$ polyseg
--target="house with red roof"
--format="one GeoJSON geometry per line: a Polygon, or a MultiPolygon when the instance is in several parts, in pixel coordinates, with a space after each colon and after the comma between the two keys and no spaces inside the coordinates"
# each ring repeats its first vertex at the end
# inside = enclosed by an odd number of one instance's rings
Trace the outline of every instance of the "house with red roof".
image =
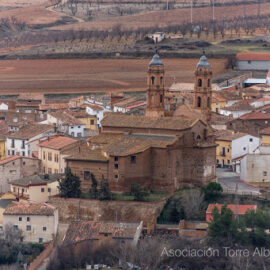
{"type": "Polygon", "coordinates": [[[270,69],[270,53],[240,53],[236,55],[236,65],[237,69],[242,70],[266,70],[270,69]]]}
{"type": "Polygon", "coordinates": [[[15,155],[4,159],[0,161],[0,193],[10,191],[10,182],[17,179],[24,177],[25,177],[39,173],[40,167],[40,160],[32,158],[15,155]]]}
{"type": "MultiPolygon", "coordinates": [[[[229,209],[232,211],[235,218],[238,216],[244,215],[247,211],[252,211],[253,209],[256,213],[257,209],[257,205],[244,205],[228,204],[227,207],[229,209]]],[[[225,205],[223,204],[209,204],[209,205],[206,211],[206,220],[207,222],[211,222],[213,219],[213,215],[212,215],[214,208],[217,208],[220,214],[222,207],[225,205]]]]}

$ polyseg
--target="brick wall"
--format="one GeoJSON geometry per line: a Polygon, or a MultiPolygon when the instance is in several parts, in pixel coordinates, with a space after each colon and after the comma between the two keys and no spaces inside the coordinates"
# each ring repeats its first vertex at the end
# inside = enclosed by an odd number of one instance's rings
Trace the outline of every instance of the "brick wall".
{"type": "Polygon", "coordinates": [[[69,223],[77,219],[78,217],[83,220],[91,220],[112,221],[116,220],[122,222],[138,222],[143,221],[145,225],[152,223],[160,214],[166,202],[166,199],[156,202],[115,201],[104,201],[81,199],[66,199],[58,197],[50,197],[49,202],[55,206],[59,209],[59,221],[65,223],[69,223]]]}

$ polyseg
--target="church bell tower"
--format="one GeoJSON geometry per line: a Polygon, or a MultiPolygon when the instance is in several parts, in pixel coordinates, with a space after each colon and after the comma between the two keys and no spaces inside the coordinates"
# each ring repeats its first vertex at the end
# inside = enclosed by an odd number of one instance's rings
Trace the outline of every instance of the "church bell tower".
{"type": "Polygon", "coordinates": [[[194,101],[193,108],[201,111],[205,116],[207,121],[210,121],[211,117],[211,113],[212,93],[212,71],[211,66],[208,62],[206,55],[205,57],[205,52],[203,52],[203,54],[200,59],[197,65],[195,73],[194,95],[194,101]]]}
{"type": "Polygon", "coordinates": [[[149,64],[148,68],[147,77],[147,87],[148,85],[147,94],[147,102],[145,115],[151,117],[159,117],[164,116],[164,66],[157,52],[156,52],[149,64]]]}

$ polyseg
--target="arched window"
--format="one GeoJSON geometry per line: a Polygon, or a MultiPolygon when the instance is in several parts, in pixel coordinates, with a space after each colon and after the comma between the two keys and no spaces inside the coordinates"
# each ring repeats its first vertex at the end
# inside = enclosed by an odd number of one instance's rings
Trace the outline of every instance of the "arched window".
{"type": "Polygon", "coordinates": [[[154,85],[155,81],[155,77],[153,75],[151,78],[151,84],[154,85]]]}
{"type": "Polygon", "coordinates": [[[201,97],[198,97],[197,100],[197,107],[201,107],[201,97]]]}
{"type": "Polygon", "coordinates": [[[208,87],[210,87],[210,79],[208,79],[208,87]]]}
{"type": "Polygon", "coordinates": [[[210,99],[210,97],[208,97],[207,100],[207,107],[210,108],[211,108],[210,99]]]}
{"type": "Polygon", "coordinates": [[[163,101],[163,95],[160,95],[160,103],[164,102],[163,101]]]}
{"type": "Polygon", "coordinates": [[[162,86],[163,82],[163,77],[160,77],[160,83],[162,86]]]}
{"type": "Polygon", "coordinates": [[[202,85],[202,80],[200,79],[198,79],[198,87],[201,87],[202,85]]]}
{"type": "Polygon", "coordinates": [[[201,136],[199,135],[197,135],[196,140],[198,143],[201,139],[201,136]]]}

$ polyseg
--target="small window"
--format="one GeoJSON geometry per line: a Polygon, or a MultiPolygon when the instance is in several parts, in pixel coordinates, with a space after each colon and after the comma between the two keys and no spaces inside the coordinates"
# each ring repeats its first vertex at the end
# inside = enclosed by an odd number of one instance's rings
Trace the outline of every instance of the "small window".
{"type": "Polygon", "coordinates": [[[164,102],[163,101],[163,95],[160,95],[160,103],[164,102]]]}
{"type": "Polygon", "coordinates": [[[246,147],[244,147],[243,149],[245,152],[246,148],[246,147]]]}
{"type": "Polygon", "coordinates": [[[23,150],[22,152],[22,156],[25,156],[25,152],[23,150]]]}
{"type": "Polygon", "coordinates": [[[230,160],[227,160],[227,164],[230,164],[230,160]]]}
{"type": "Polygon", "coordinates": [[[48,188],[48,192],[51,193],[51,188],[48,188]]]}
{"type": "Polygon", "coordinates": [[[42,243],[43,242],[43,238],[39,238],[39,241],[37,242],[42,243]]]}
{"type": "Polygon", "coordinates": [[[22,221],[22,217],[19,217],[19,221],[22,221]]]}
{"type": "Polygon", "coordinates": [[[113,178],[118,179],[118,175],[117,174],[113,176],[115,177],[113,178]]]}
{"type": "Polygon", "coordinates": [[[118,156],[115,156],[114,159],[115,162],[119,161],[118,160],[118,156]]]}
{"type": "Polygon", "coordinates": [[[197,107],[199,107],[200,109],[201,105],[201,97],[198,97],[197,100],[197,107]]]}
{"type": "Polygon", "coordinates": [[[217,164],[219,164],[219,159],[216,160],[217,164]]]}
{"type": "Polygon", "coordinates": [[[23,166],[24,165],[27,163],[23,162],[23,166]]]}
{"type": "Polygon", "coordinates": [[[45,227],[43,227],[43,231],[46,231],[47,228],[45,227]]]}
{"type": "Polygon", "coordinates": [[[202,85],[202,79],[198,79],[198,87],[201,87],[202,85]]]}
{"type": "Polygon", "coordinates": [[[16,230],[18,230],[18,225],[14,225],[13,228],[16,230]]]}
{"type": "Polygon", "coordinates": [[[90,120],[90,124],[93,125],[94,125],[94,120],[90,120]]]}
{"type": "Polygon", "coordinates": [[[132,164],[133,162],[133,164],[136,163],[136,156],[132,155],[130,160],[132,164]]]}
{"type": "Polygon", "coordinates": [[[118,169],[119,165],[117,163],[115,164],[114,165],[114,169],[118,169]]]}
{"type": "Polygon", "coordinates": [[[151,78],[151,84],[154,85],[155,81],[155,77],[153,75],[151,78]]]}
{"type": "Polygon", "coordinates": [[[41,188],[41,189],[42,194],[45,190],[44,188],[41,188]]]}
{"type": "Polygon", "coordinates": [[[263,176],[267,176],[267,171],[263,171],[263,176]]]}
{"type": "Polygon", "coordinates": [[[251,64],[251,60],[248,60],[248,64],[251,64]]]}
{"type": "Polygon", "coordinates": [[[230,150],[228,147],[227,150],[228,154],[230,150]]]}
{"type": "Polygon", "coordinates": [[[91,175],[90,171],[84,171],[84,180],[90,180],[91,175]]]}
{"type": "Polygon", "coordinates": [[[249,141],[252,142],[253,142],[253,138],[250,138],[249,141]]]}
{"type": "Polygon", "coordinates": [[[27,231],[31,231],[31,225],[27,225],[26,228],[27,231]]]}
{"type": "Polygon", "coordinates": [[[27,217],[27,221],[29,222],[30,221],[30,217],[27,217]]]}

